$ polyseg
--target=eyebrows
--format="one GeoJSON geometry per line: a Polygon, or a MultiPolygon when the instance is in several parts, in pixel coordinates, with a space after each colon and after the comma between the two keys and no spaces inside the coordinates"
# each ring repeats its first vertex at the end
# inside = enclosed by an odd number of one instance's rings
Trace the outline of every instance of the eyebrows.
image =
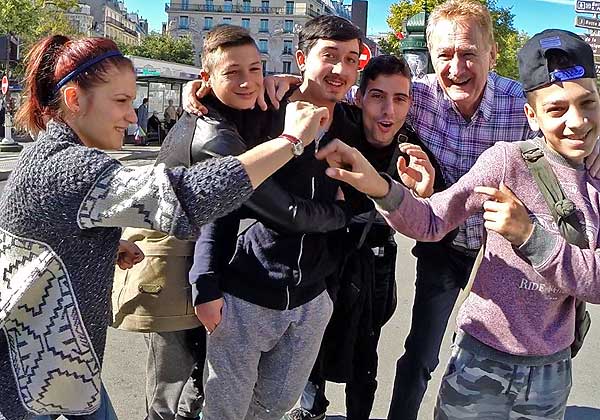
{"type": "Polygon", "coordinates": [[[134,94],[132,95],[131,93],[123,92],[115,92],[114,95],[116,97],[124,97],[131,100],[135,99],[136,95],[134,94]]]}
{"type": "MultiPolygon", "coordinates": [[[[223,69],[224,71],[228,71],[230,70],[239,68],[243,66],[243,64],[237,63],[227,64],[223,69]]],[[[251,67],[256,66],[260,66],[261,64],[261,62],[257,60],[258,61],[253,62],[248,65],[251,67]]]]}
{"type": "Polygon", "coordinates": [[[382,89],[376,88],[372,88],[368,89],[368,94],[377,93],[378,93],[386,95],[390,94],[394,96],[394,97],[409,98],[409,94],[402,92],[389,92],[382,89]]]}
{"type": "Polygon", "coordinates": [[[472,52],[473,53],[478,51],[478,46],[474,44],[470,45],[462,45],[456,46],[453,44],[449,45],[444,45],[438,46],[434,49],[438,53],[444,53],[456,51],[464,53],[468,52],[472,52]]]}
{"type": "MultiPolygon", "coordinates": [[[[543,107],[545,107],[563,104],[569,100],[565,98],[551,98],[541,103],[543,107]]],[[[589,99],[594,99],[596,95],[593,91],[589,91],[587,92],[582,94],[572,99],[576,102],[583,101],[589,99]]]]}
{"type": "MultiPolygon", "coordinates": [[[[324,46],[321,51],[327,51],[338,52],[338,54],[340,50],[338,47],[334,46],[324,46]]],[[[358,57],[359,56],[359,52],[354,50],[352,50],[347,53],[355,55],[358,57]]]]}

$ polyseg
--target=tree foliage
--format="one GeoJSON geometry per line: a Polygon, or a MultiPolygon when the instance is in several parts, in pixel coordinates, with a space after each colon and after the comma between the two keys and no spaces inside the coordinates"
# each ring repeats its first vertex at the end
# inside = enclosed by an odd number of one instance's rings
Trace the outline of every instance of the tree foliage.
{"type": "MultiPolygon", "coordinates": [[[[77,31],[68,21],[64,14],[65,11],[77,6],[77,0],[58,0],[54,1],[34,0],[3,0],[0,9],[0,34],[11,34],[19,40],[21,56],[24,56],[33,43],[46,36],[53,34],[76,35],[77,31]]],[[[22,62],[12,69],[12,73],[18,76],[23,71],[22,62]]]]}
{"type": "MultiPolygon", "coordinates": [[[[528,38],[527,33],[517,31],[513,24],[514,16],[510,7],[499,7],[495,0],[477,0],[487,6],[492,16],[495,39],[498,45],[498,58],[495,70],[501,75],[512,78],[518,78],[518,70],[516,56],[517,52],[528,38]]],[[[447,0],[401,0],[391,5],[387,22],[394,33],[382,40],[380,44],[383,51],[394,54],[400,54],[400,42],[394,34],[402,31],[404,24],[408,18],[424,10],[430,11],[436,6],[447,0]]]]}
{"type": "Polygon", "coordinates": [[[42,37],[47,35],[59,33],[68,35],[75,34],[76,30],[70,25],[64,14],[65,11],[77,6],[77,0],[57,0],[53,1],[37,0],[2,0],[3,5],[0,8],[0,34],[9,33],[18,37],[26,43],[30,44],[42,37]]]}
{"type": "Polygon", "coordinates": [[[151,33],[150,35],[143,39],[141,45],[118,45],[125,54],[180,63],[194,65],[194,51],[191,37],[184,37],[178,38],[167,35],[155,33],[151,33]]]}

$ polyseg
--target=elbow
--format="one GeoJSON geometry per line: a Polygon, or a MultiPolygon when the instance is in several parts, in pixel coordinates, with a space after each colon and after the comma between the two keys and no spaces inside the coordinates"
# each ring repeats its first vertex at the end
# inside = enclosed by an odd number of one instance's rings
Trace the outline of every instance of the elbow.
{"type": "Polygon", "coordinates": [[[327,214],[323,214],[319,215],[308,212],[299,211],[297,205],[290,205],[288,214],[292,220],[289,227],[296,233],[325,233],[330,232],[344,228],[348,222],[346,214],[342,210],[341,208],[337,211],[327,214]]]}

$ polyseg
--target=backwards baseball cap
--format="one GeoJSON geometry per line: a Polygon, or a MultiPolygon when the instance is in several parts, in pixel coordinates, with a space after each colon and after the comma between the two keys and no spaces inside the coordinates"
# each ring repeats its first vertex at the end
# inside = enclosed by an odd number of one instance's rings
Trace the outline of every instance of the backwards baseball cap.
{"type": "Polygon", "coordinates": [[[590,45],[576,34],[565,30],[549,29],[535,35],[527,41],[518,54],[520,80],[526,93],[549,85],[555,82],[573,80],[583,78],[596,78],[593,51],[590,45]],[[548,70],[548,53],[553,51],[560,52],[566,56],[571,64],[568,68],[548,70]]]}

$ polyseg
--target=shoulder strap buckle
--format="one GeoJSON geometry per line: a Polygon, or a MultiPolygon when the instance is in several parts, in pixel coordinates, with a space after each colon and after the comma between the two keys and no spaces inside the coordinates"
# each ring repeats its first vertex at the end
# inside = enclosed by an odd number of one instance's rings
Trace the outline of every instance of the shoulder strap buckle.
{"type": "Polygon", "coordinates": [[[529,162],[535,163],[536,162],[540,159],[544,157],[544,152],[540,149],[536,147],[531,149],[530,149],[523,151],[522,150],[522,155],[525,160],[529,162]]]}

